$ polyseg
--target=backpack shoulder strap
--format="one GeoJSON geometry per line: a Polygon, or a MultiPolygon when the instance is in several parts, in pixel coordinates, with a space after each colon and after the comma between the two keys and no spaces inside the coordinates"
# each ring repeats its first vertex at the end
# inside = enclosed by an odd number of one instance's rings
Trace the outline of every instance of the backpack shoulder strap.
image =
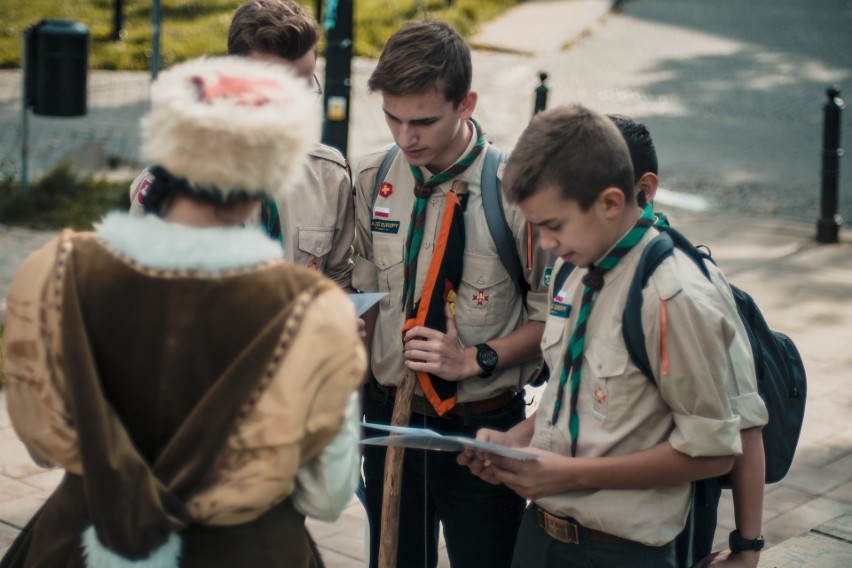
{"type": "Polygon", "coordinates": [[[506,219],[501,196],[500,185],[497,175],[500,164],[507,161],[508,155],[493,145],[489,145],[484,160],[481,181],[481,196],[487,224],[501,260],[515,286],[524,299],[524,303],[529,286],[524,277],[522,266],[511,230],[506,219]]]}
{"type": "Polygon", "coordinates": [[[555,296],[561,289],[567,279],[576,267],[573,263],[565,262],[560,267],[553,280],[553,286],[552,288],[553,292],[551,296],[551,303],[555,296]]]}
{"type": "Polygon", "coordinates": [[[644,249],[629,289],[622,322],[622,333],[627,350],[632,361],[652,383],[656,384],[648,357],[641,317],[643,302],[642,292],[656,268],[669,256],[673,254],[674,248],[678,248],[693,260],[707,279],[711,279],[710,273],[704,261],[712,261],[711,257],[696,247],[681,233],[669,226],[656,225],[653,227],[660,232],[644,249]]]}
{"type": "Polygon", "coordinates": [[[373,190],[371,204],[375,205],[381,185],[384,181],[393,162],[399,152],[399,148],[397,145],[393,145],[386,154],[379,168],[374,185],[373,190]]]}
{"type": "Polygon", "coordinates": [[[674,242],[668,232],[660,232],[646,247],[642,252],[639,263],[630,285],[622,321],[622,335],[630,358],[633,362],[652,383],[656,384],[646,348],[644,330],[642,324],[641,314],[644,300],[642,292],[656,268],[669,256],[673,254],[674,242]]]}

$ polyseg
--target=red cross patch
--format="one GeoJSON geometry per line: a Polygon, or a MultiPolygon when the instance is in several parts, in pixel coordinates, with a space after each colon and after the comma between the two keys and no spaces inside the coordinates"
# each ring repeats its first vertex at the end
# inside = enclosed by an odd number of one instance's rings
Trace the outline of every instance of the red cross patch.
{"type": "Polygon", "coordinates": [[[393,185],[387,182],[383,182],[380,187],[379,193],[382,197],[386,198],[390,196],[393,191],[393,185]]]}
{"type": "Polygon", "coordinates": [[[472,301],[475,302],[477,306],[482,306],[489,301],[489,297],[484,290],[479,290],[478,294],[474,294],[472,297],[472,301]]]}

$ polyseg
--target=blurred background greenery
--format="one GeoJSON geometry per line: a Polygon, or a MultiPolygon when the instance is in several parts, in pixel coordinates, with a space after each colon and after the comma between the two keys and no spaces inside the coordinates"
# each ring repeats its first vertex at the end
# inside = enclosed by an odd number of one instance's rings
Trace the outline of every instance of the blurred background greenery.
{"type": "MultiPolygon", "coordinates": [[[[86,25],[91,33],[92,44],[89,62],[91,69],[118,70],[146,70],[150,68],[151,44],[151,0],[123,0],[124,21],[122,38],[118,41],[112,41],[113,28],[114,0],[0,0],[2,19],[0,34],[0,68],[12,69],[20,67],[22,31],[46,18],[70,19],[86,25]]],[[[479,23],[495,17],[514,4],[517,0],[354,0],[354,51],[356,56],[377,57],[390,35],[405,21],[427,17],[447,21],[466,37],[472,34],[479,23]]],[[[161,0],[161,62],[164,67],[199,55],[225,53],[227,32],[231,16],[241,0],[161,0]]],[[[313,14],[316,10],[316,0],[300,0],[313,14]]]]}

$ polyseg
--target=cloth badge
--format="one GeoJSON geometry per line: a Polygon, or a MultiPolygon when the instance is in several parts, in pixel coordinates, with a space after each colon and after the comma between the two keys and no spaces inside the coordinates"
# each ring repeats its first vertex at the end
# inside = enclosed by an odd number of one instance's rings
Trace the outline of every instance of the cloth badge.
{"type": "Polygon", "coordinates": [[[395,221],[373,218],[371,221],[371,231],[377,233],[398,234],[400,226],[400,221],[395,221]]]}
{"type": "Polygon", "coordinates": [[[552,267],[547,267],[544,272],[542,279],[542,286],[546,288],[550,286],[551,279],[553,267],[551,266],[552,267]]]}
{"type": "Polygon", "coordinates": [[[566,319],[570,316],[572,306],[566,302],[566,295],[563,289],[555,294],[550,307],[550,315],[566,319]]]}
{"type": "Polygon", "coordinates": [[[139,190],[137,193],[137,200],[140,205],[143,205],[152,184],[150,178],[146,177],[140,185],[139,190]]]}
{"type": "Polygon", "coordinates": [[[393,185],[387,182],[383,182],[380,187],[379,194],[384,198],[389,197],[393,192],[393,185]]]}
{"type": "Polygon", "coordinates": [[[608,414],[608,403],[609,397],[607,385],[601,382],[596,382],[593,393],[593,410],[596,415],[601,418],[607,418],[608,414]]]}
{"type": "Polygon", "coordinates": [[[486,305],[489,300],[489,295],[484,292],[486,290],[480,289],[477,294],[472,295],[472,303],[474,307],[483,309],[487,307],[486,305]]]}
{"type": "Polygon", "coordinates": [[[387,219],[390,215],[390,208],[375,206],[373,216],[387,219]]]}

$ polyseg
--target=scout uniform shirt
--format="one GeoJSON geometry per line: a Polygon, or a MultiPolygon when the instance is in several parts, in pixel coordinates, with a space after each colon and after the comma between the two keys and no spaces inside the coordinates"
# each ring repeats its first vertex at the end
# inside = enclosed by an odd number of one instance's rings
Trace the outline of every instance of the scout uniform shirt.
{"type": "MultiPolygon", "coordinates": [[[[579,417],[577,457],[598,457],[631,454],[667,440],[674,449],[691,457],[732,455],[741,453],[740,420],[732,411],[730,397],[737,359],[750,348],[745,334],[737,332],[739,319],[735,309],[722,300],[715,286],[702,274],[692,260],[677,250],[656,269],[643,293],[642,321],[650,363],[658,382],[656,386],[631,362],[622,337],[621,321],[629,288],[642,252],[657,232],[651,231],[605,275],[605,285],[595,298],[587,326],[577,409],[579,417]]],[[[686,483],[675,486],[639,489],[577,491],[538,499],[536,504],[555,515],[572,517],[587,527],[652,546],[661,546],[673,540],[682,530],[688,513],[691,485],[686,483]]],[[[576,269],[556,293],[542,340],[543,355],[555,378],[561,377],[564,354],[575,325],[584,287],[581,280],[588,270],[576,269]]],[[[567,388],[556,425],[550,424],[559,382],[552,378],[545,391],[537,414],[531,445],[563,455],[571,455],[571,437],[568,424],[570,412],[570,392],[567,388]]],[[[554,274],[562,264],[558,260],[554,274]]]]}
{"type": "MultiPolygon", "coordinates": [[[[507,335],[529,320],[545,321],[547,298],[542,279],[548,256],[539,247],[535,237],[531,245],[533,253],[532,270],[528,270],[528,248],[526,223],[517,208],[503,202],[507,221],[512,231],[527,281],[532,285],[527,297],[529,312],[525,313],[520,295],[501,261],[485,220],[480,191],[482,170],[485,154],[490,149],[487,144],[477,159],[463,174],[436,187],[428,201],[423,239],[418,260],[415,301],[420,297],[431,258],[447,191],[465,186],[469,195],[464,215],[466,238],[462,277],[455,305],[455,318],[461,344],[466,347],[507,335]]],[[[377,172],[388,148],[364,156],[354,177],[356,224],[359,250],[351,285],[360,291],[377,291],[389,293],[381,301],[371,349],[371,365],[373,374],[380,385],[399,385],[404,370],[404,361],[401,331],[404,323],[403,300],[404,271],[403,254],[414,201],[414,179],[407,161],[402,153],[396,157],[388,172],[373,206],[372,198],[377,172]]],[[[474,377],[458,383],[458,403],[490,399],[508,390],[520,391],[539,369],[540,358],[527,363],[499,370],[488,378],[474,377]]],[[[472,149],[477,139],[473,137],[464,154],[472,149]]],[[[422,167],[425,180],[433,174],[422,167]]]]}
{"type": "MultiPolygon", "coordinates": [[[[294,181],[295,187],[277,193],[276,199],[281,219],[285,258],[297,265],[318,270],[342,287],[349,286],[353,267],[351,259],[354,230],[350,177],[346,161],[338,150],[322,144],[315,144],[311,149],[302,171],[302,175],[294,181]]],[[[142,205],[145,189],[153,178],[147,168],[133,182],[130,189],[131,213],[141,215],[144,211],[142,205]]]]}

